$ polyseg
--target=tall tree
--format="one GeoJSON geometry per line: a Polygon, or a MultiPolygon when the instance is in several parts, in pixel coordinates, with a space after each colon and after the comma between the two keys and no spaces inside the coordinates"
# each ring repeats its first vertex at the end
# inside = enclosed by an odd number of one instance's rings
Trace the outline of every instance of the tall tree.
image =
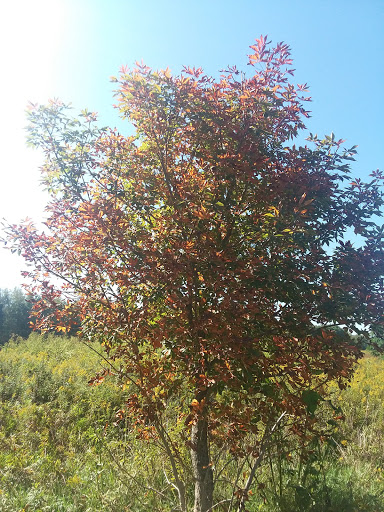
{"type": "Polygon", "coordinates": [[[111,359],[119,358],[121,379],[131,387],[123,413],[133,415],[141,435],[156,437],[169,455],[181,510],[188,510],[188,498],[176,446],[169,439],[163,413],[171,405],[187,429],[195,484],[194,512],[207,512],[213,507],[215,470],[210,448],[218,444],[240,458],[245,452],[245,439],[254,439],[247,449],[256,459],[245,487],[236,493],[242,510],[266,441],[283,416],[295,418],[291,430],[298,433],[319,402],[325,382],[336,379],[343,387],[361,353],[349,337],[352,332],[367,330],[379,334],[383,324],[383,230],[371,218],[379,215],[384,200],[380,187],[384,175],[376,170],[368,183],[351,179],[348,160],[354,160],[355,147],[345,151],[333,135],[320,139],[310,135],[311,147],[293,145],[292,141],[304,127],[306,85],[293,86],[289,46],[282,43],[273,48],[263,36],[252,47],[249,63],[254,74],[250,77],[231,66],[216,79],[204,75],[202,69],[186,68],[176,77],[168,70],[155,72],[140,63],[132,70],[123,69],[116,80],[119,113],[135,127],[135,135],[127,137],[112,129],[97,130],[95,114],[83,111],[80,120],[68,117],[66,106],[58,102],[30,108],[30,143],[45,150],[46,162],[42,169],[43,181],[52,194],[45,231],[40,232],[30,223],[8,228],[10,244],[19,248],[34,267],[27,275],[39,284],[40,302],[35,305],[36,326],[43,329],[53,324],[64,332],[73,317],[80,317],[82,336],[102,340],[111,359]],[[180,385],[186,386],[188,400],[180,399],[180,385]],[[353,230],[362,243],[354,244],[348,239],[353,230]],[[60,296],[65,298],[66,308],[54,308],[60,296]],[[51,314],[38,315],[50,307],[51,314]]]}

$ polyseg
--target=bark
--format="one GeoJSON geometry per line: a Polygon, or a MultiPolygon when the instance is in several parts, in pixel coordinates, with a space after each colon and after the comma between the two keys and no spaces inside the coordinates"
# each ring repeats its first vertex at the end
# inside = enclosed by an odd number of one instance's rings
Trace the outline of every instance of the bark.
{"type": "Polygon", "coordinates": [[[191,432],[191,457],[195,480],[195,493],[194,512],[210,512],[213,505],[213,488],[214,490],[213,473],[209,453],[208,421],[204,417],[199,419],[192,427],[191,432]]]}

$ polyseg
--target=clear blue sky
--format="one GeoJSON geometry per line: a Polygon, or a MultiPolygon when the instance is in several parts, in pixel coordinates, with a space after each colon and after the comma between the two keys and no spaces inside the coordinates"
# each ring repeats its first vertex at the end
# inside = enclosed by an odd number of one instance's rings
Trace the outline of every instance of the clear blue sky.
{"type": "MultiPolygon", "coordinates": [[[[254,0],[197,0],[193,2],[142,0],[15,0],[3,7],[0,33],[2,84],[0,99],[1,114],[0,143],[1,152],[0,215],[15,223],[29,216],[39,222],[47,198],[38,188],[39,177],[38,168],[41,157],[37,152],[26,148],[23,128],[26,124],[24,112],[28,100],[43,103],[54,96],[73,104],[75,111],[86,107],[100,113],[101,123],[124,128],[113,108],[111,75],[116,75],[121,65],[133,65],[137,59],[154,68],[169,68],[177,74],[184,65],[203,67],[206,72],[213,75],[230,63],[245,69],[249,47],[259,35],[266,34],[275,42],[283,41],[291,45],[297,82],[310,84],[312,117],[307,124],[309,130],[320,135],[328,134],[332,131],[349,146],[359,144],[358,162],[353,167],[355,176],[366,177],[375,168],[383,168],[384,110],[383,94],[384,72],[384,0],[322,0],[318,1],[280,0],[269,2],[254,0]]],[[[0,249],[0,288],[18,286],[22,281],[20,275],[21,259],[0,249]]]]}

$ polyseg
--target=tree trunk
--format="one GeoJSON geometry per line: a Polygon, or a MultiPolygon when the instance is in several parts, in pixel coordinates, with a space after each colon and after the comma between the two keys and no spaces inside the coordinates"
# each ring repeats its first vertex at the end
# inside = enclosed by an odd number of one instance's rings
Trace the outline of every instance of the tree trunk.
{"type": "Polygon", "coordinates": [[[208,428],[208,422],[206,418],[202,416],[196,423],[192,425],[191,434],[191,457],[195,480],[195,493],[194,512],[210,512],[213,504],[213,490],[214,486],[213,477],[213,471],[210,462],[209,451],[208,428]]]}

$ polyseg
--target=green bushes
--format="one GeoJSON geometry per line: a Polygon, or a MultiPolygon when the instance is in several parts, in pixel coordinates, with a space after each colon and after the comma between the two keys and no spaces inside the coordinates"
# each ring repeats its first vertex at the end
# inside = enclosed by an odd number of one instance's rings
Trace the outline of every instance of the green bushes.
{"type": "MultiPolygon", "coordinates": [[[[124,393],[112,376],[106,377],[102,386],[88,386],[88,379],[102,369],[103,359],[76,339],[32,334],[28,340],[14,340],[0,350],[0,510],[6,512],[36,511],[57,512],[95,512],[102,511],[169,512],[177,509],[177,497],[173,488],[167,459],[161,446],[138,439],[135,432],[125,420],[114,427],[116,412],[124,402],[124,393]]],[[[350,387],[342,392],[332,388],[333,401],[343,409],[346,421],[332,425],[331,437],[327,441],[314,437],[308,440],[305,452],[289,433],[287,424],[276,432],[257,475],[257,480],[247,503],[249,512],[378,512],[384,509],[384,414],[383,410],[384,388],[384,360],[368,355],[360,364],[350,387]]],[[[224,502],[215,510],[227,512],[231,497],[231,482],[238,473],[240,487],[250,473],[246,460],[236,460],[219,453],[223,469],[218,478],[216,500],[224,502]]],[[[171,436],[179,436],[180,426],[172,425],[171,436]]],[[[326,419],[333,410],[325,408],[318,412],[326,419]]],[[[183,471],[188,472],[188,462],[183,471]]]]}

